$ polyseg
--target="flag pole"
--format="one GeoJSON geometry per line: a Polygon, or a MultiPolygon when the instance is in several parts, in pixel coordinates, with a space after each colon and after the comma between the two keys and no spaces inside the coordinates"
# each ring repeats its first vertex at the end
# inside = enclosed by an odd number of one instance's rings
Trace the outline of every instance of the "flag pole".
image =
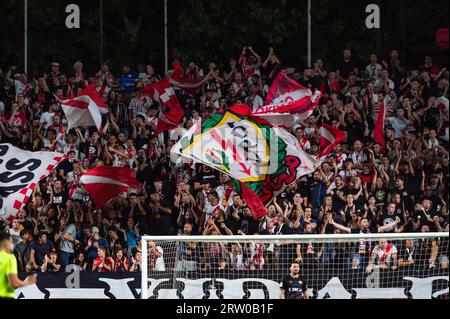
{"type": "Polygon", "coordinates": [[[26,0],[24,0],[24,72],[27,73],[28,73],[28,1],[26,0]]]}
{"type": "Polygon", "coordinates": [[[168,10],[167,6],[168,4],[168,0],[164,0],[164,47],[165,67],[165,75],[168,71],[168,10]]]}
{"type": "Polygon", "coordinates": [[[307,22],[308,26],[307,27],[308,31],[307,32],[307,39],[308,57],[308,67],[311,67],[312,60],[311,45],[311,0],[308,0],[307,17],[307,22]]]}

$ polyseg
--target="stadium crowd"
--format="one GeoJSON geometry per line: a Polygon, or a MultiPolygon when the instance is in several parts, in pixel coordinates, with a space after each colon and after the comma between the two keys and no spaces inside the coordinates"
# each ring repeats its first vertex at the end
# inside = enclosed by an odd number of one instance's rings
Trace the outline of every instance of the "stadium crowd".
{"type": "MultiPolygon", "coordinates": [[[[150,64],[140,74],[126,65],[116,74],[105,62],[98,71],[85,70],[81,62],[76,62],[70,70],[63,70],[57,62],[51,63],[49,73],[33,78],[13,66],[4,71],[0,81],[0,143],[8,143],[32,151],[57,151],[70,155],[50,176],[39,184],[28,203],[19,213],[0,222],[0,230],[6,230],[13,238],[15,252],[21,272],[45,272],[64,271],[66,266],[74,263],[85,271],[141,271],[141,235],[206,235],[301,234],[435,232],[448,232],[448,212],[449,72],[445,67],[437,66],[428,55],[421,65],[407,67],[395,49],[384,60],[372,53],[365,62],[355,61],[350,50],[344,50],[339,62],[333,68],[319,58],[309,67],[298,70],[285,66],[271,47],[265,61],[250,47],[245,47],[239,59],[232,58],[222,71],[214,62],[203,68],[190,62],[185,75],[193,80],[209,77],[196,95],[175,88],[177,96],[186,113],[179,129],[154,135],[160,106],[139,89],[162,78],[150,64]],[[304,86],[324,93],[313,115],[290,130],[307,153],[317,156],[319,149],[318,124],[326,123],[345,131],[346,138],[314,173],[298,180],[267,206],[267,216],[261,221],[254,220],[251,210],[233,188],[227,176],[202,165],[176,167],[170,160],[170,148],[192,125],[211,114],[245,102],[255,109],[263,105],[268,89],[279,72],[283,72],[304,86]],[[103,165],[130,167],[143,187],[139,192],[123,194],[113,199],[102,209],[97,209],[78,179],[87,169],[103,165]],[[68,130],[67,120],[56,97],[72,97],[89,83],[101,87],[106,80],[108,87],[102,96],[109,108],[109,124],[101,134],[95,128],[79,127],[68,130]],[[385,131],[386,151],[371,138],[383,100],[387,110],[385,131]]],[[[181,258],[177,268],[205,270],[212,268],[242,270],[276,266],[279,252],[285,251],[302,263],[333,263],[342,250],[339,244],[307,244],[288,248],[271,243],[235,244],[207,244],[183,243],[176,247],[181,258]]],[[[351,246],[348,267],[404,267],[414,264],[415,256],[421,256],[425,267],[448,268],[448,241],[437,240],[409,241],[397,246],[382,240],[376,247],[364,242],[351,246]]],[[[165,270],[163,246],[149,243],[150,270],[165,270]]]]}

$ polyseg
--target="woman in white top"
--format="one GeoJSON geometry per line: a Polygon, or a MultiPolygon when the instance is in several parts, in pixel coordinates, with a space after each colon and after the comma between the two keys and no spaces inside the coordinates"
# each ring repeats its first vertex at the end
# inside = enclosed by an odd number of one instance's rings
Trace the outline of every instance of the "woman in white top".
{"type": "Polygon", "coordinates": [[[425,140],[423,141],[424,145],[428,150],[432,150],[438,147],[439,146],[439,142],[437,138],[437,134],[435,130],[433,129],[432,128],[429,132],[429,136],[428,140],[425,140]]]}

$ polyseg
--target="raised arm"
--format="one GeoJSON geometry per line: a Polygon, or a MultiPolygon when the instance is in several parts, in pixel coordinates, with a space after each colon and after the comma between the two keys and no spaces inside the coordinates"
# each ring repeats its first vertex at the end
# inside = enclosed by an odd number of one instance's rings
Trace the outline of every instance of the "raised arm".
{"type": "Polygon", "coordinates": [[[351,233],[351,228],[343,226],[343,225],[337,223],[333,220],[332,220],[329,222],[331,226],[332,225],[336,228],[347,233],[351,233]]]}

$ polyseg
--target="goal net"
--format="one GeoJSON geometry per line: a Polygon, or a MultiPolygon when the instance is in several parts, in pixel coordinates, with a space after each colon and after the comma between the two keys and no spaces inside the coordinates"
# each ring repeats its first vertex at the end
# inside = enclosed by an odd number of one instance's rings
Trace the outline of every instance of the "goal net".
{"type": "Polygon", "coordinates": [[[142,246],[142,259],[138,258],[142,269],[141,299],[279,299],[280,284],[289,273],[293,262],[298,262],[300,279],[306,284],[309,297],[320,299],[404,299],[408,298],[419,299],[448,298],[448,233],[416,233],[408,234],[289,235],[285,236],[193,236],[143,237],[142,246]]]}

